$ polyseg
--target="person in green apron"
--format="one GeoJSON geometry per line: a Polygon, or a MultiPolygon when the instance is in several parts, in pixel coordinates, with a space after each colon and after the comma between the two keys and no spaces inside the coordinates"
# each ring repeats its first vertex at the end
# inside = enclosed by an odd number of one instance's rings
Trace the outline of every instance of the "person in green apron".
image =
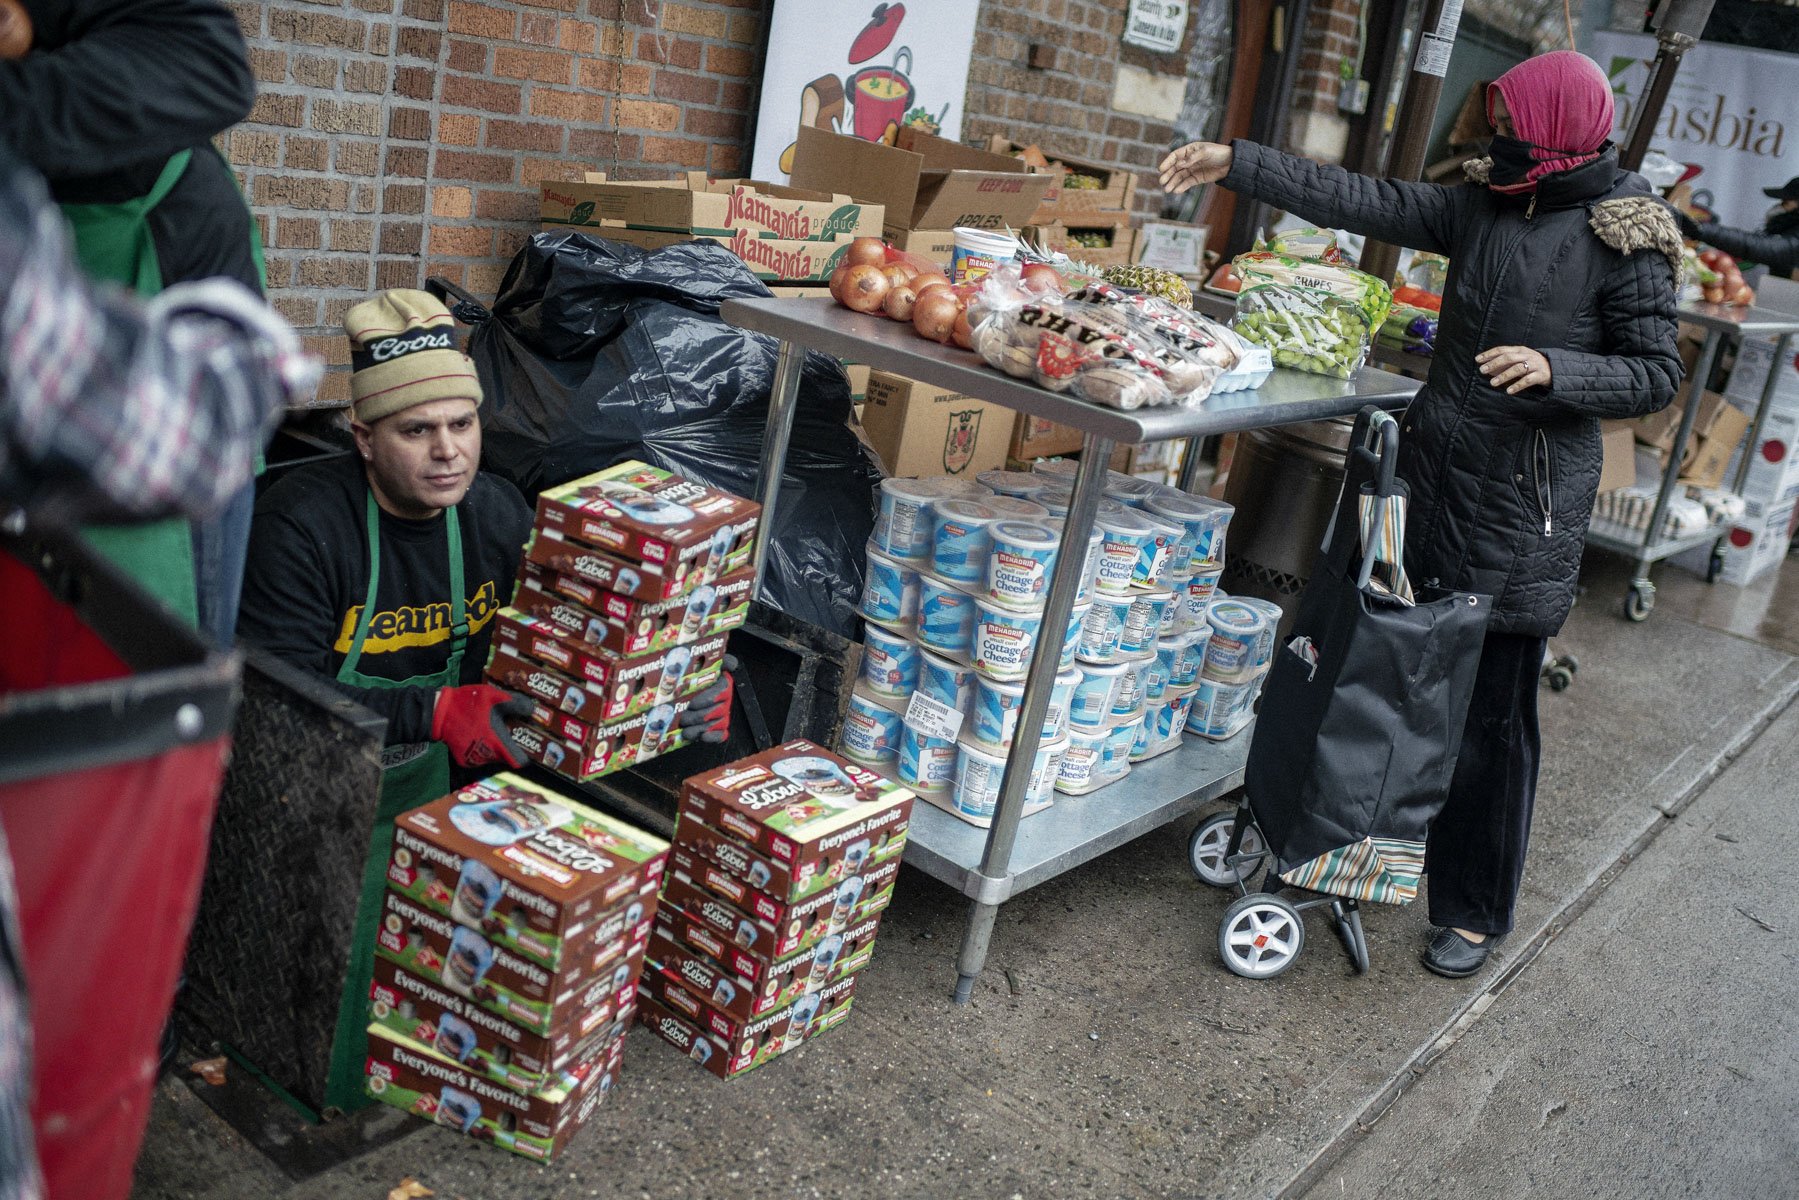
{"type": "MultiPolygon", "coordinates": [[[[247,116],[256,88],[241,33],[230,10],[211,0],[0,0],[0,136],[45,176],[71,224],[79,261],[92,277],[149,296],[175,283],[230,277],[260,293],[263,283],[260,241],[236,180],[209,140],[247,116]]],[[[218,640],[229,641],[254,490],[247,484],[224,514],[193,526],[179,520],[89,529],[89,539],[177,614],[218,640]]]]}

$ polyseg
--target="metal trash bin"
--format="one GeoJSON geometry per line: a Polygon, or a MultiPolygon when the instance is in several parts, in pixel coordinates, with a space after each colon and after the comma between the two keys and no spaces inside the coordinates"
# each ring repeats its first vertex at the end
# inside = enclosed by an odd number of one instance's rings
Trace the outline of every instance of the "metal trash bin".
{"type": "Polygon", "coordinates": [[[1241,436],[1228,475],[1224,498],[1235,506],[1220,585],[1229,594],[1263,598],[1281,606],[1285,613],[1278,633],[1284,639],[1323,541],[1343,479],[1353,420],[1345,418],[1250,430],[1241,436]]]}

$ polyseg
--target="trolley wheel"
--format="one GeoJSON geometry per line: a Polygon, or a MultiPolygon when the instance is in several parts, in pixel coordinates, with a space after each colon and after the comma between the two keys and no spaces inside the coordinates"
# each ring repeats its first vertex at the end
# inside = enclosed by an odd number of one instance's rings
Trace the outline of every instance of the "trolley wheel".
{"type": "Polygon", "coordinates": [[[1190,839],[1189,852],[1190,863],[1195,874],[1201,881],[1211,886],[1223,888],[1233,887],[1249,877],[1266,854],[1266,848],[1257,826],[1252,822],[1244,829],[1235,863],[1226,861],[1236,819],[1234,810],[1216,814],[1201,822],[1195,829],[1190,839]]]}
{"type": "Polygon", "coordinates": [[[1369,959],[1366,940],[1360,917],[1359,906],[1351,902],[1336,902],[1331,906],[1338,935],[1350,957],[1355,973],[1359,975],[1367,973],[1369,966],[1369,959]]]}
{"type": "Polygon", "coordinates": [[[1558,665],[1549,668],[1545,675],[1552,690],[1558,692],[1566,690],[1573,683],[1573,673],[1565,667],[1558,665]]]}
{"type": "Polygon", "coordinates": [[[1304,925],[1299,911],[1283,898],[1263,893],[1253,893],[1240,898],[1227,908],[1219,926],[1218,946],[1221,957],[1229,970],[1244,978],[1265,979],[1278,975],[1292,964],[1304,947],[1304,925]]]}
{"type": "Polygon", "coordinates": [[[1645,582],[1633,582],[1624,599],[1624,614],[1627,620],[1636,623],[1644,622],[1653,610],[1655,603],[1655,585],[1645,582]]]}

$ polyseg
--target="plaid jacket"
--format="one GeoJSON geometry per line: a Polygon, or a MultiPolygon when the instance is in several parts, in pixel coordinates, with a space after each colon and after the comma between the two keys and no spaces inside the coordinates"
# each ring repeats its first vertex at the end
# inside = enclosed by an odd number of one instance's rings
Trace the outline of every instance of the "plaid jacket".
{"type": "Polygon", "coordinates": [[[146,305],[90,285],[70,257],[66,228],[36,176],[0,148],[0,502],[57,517],[157,516],[178,513],[202,519],[216,512],[241,488],[285,403],[309,395],[319,370],[285,322],[239,285],[221,280],[172,287],[146,305]]]}

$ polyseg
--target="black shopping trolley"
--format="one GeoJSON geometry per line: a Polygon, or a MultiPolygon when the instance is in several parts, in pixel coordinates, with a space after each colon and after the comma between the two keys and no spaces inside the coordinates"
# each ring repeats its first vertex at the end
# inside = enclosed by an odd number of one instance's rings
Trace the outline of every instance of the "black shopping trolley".
{"type": "Polygon", "coordinates": [[[1491,608],[1490,597],[1411,586],[1403,568],[1405,484],[1394,477],[1399,429],[1391,416],[1370,406],[1357,417],[1338,504],[1287,640],[1275,650],[1250,747],[1242,805],[1201,822],[1190,841],[1191,866],[1203,882],[1240,891],[1219,925],[1218,949],[1228,969],[1247,978],[1270,978],[1289,967],[1304,946],[1303,911],[1327,906],[1358,974],[1367,970],[1368,958],[1359,909],[1364,902],[1407,903],[1415,896],[1423,867],[1426,834],[1449,788],[1491,608]],[[1246,881],[1267,863],[1260,891],[1251,891],[1246,881]]]}

